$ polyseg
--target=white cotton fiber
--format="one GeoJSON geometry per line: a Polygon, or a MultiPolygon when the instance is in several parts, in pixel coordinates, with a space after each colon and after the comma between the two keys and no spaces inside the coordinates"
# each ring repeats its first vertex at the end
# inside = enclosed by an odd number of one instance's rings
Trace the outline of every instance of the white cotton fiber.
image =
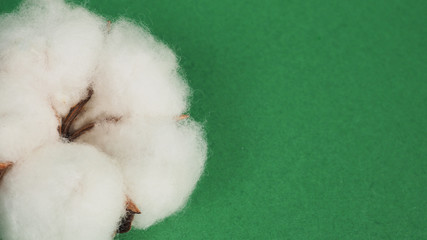
{"type": "Polygon", "coordinates": [[[134,24],[122,20],[111,25],[111,29],[106,36],[103,52],[101,57],[102,62],[98,67],[93,83],[94,95],[87,107],[89,109],[83,119],[79,119],[83,122],[98,116],[119,116],[132,117],[136,115],[143,115],[147,117],[168,117],[177,116],[185,111],[187,107],[188,88],[177,72],[178,65],[175,56],[171,50],[161,43],[157,42],[150,34],[134,24]]]}
{"type": "Polygon", "coordinates": [[[15,162],[23,158],[32,152],[36,148],[51,141],[55,141],[58,137],[56,129],[58,122],[53,110],[46,99],[37,91],[25,84],[23,84],[14,76],[0,73],[0,162],[15,162]]]}
{"type": "Polygon", "coordinates": [[[70,5],[61,0],[27,0],[14,12],[0,16],[0,163],[13,162],[13,166],[1,177],[2,173],[0,168],[0,239],[41,240],[75,239],[92,240],[107,240],[112,238],[125,216],[127,202],[131,201],[142,213],[135,215],[134,227],[146,228],[172,214],[184,206],[203,171],[207,148],[202,127],[191,119],[178,120],[189,108],[188,98],[191,91],[179,73],[177,57],[167,46],[157,41],[146,29],[124,19],[111,23],[81,7],[70,5]],[[69,121],[68,112],[76,113],[76,121],[69,121]]]}
{"type": "Polygon", "coordinates": [[[174,119],[154,122],[150,121],[130,121],[120,125],[102,124],[80,139],[97,147],[119,160],[122,167],[129,194],[144,214],[135,216],[135,227],[146,228],[158,221],[168,216],[183,206],[199,178],[203,168],[206,154],[206,145],[201,134],[200,125],[188,120],[177,123],[174,119]]]}
{"type": "Polygon", "coordinates": [[[70,107],[79,101],[84,94],[81,90],[86,88],[92,80],[103,46],[105,26],[105,21],[81,8],[73,8],[58,1],[49,1],[48,5],[24,4],[18,13],[6,15],[0,22],[0,61],[1,71],[22,78],[22,83],[30,85],[41,92],[45,92],[49,97],[58,114],[66,114],[70,107]],[[31,76],[29,82],[27,76],[31,76]],[[50,6],[53,2],[57,3],[50,6]]]}
{"type": "Polygon", "coordinates": [[[28,240],[41,239],[59,239],[63,240],[86,239],[97,240],[110,239],[113,235],[121,215],[124,215],[124,204],[125,200],[124,189],[121,173],[112,159],[90,146],[60,143],[45,146],[33,152],[32,156],[15,165],[4,178],[0,190],[0,225],[4,239],[28,240]]]}

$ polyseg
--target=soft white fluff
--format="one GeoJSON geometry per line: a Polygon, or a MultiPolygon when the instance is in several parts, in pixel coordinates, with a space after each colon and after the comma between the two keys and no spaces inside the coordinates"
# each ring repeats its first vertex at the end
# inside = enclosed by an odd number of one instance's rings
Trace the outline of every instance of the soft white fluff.
{"type": "Polygon", "coordinates": [[[121,125],[102,124],[93,131],[82,137],[81,141],[90,143],[112,156],[120,160],[128,190],[129,196],[135,201],[142,212],[141,216],[136,214],[134,225],[141,228],[146,228],[161,219],[171,214],[184,205],[197,180],[200,176],[203,166],[206,153],[206,148],[199,125],[191,121],[184,121],[177,123],[173,120],[140,121],[135,119],[134,121],[127,121],[121,125]]]}
{"type": "Polygon", "coordinates": [[[124,205],[125,201],[123,179],[117,165],[110,157],[91,146],[72,144],[57,143],[44,146],[33,152],[31,156],[17,163],[8,173],[0,189],[0,224],[4,239],[28,240],[41,239],[59,239],[63,240],[86,239],[108,239],[113,236],[120,217],[124,214],[124,205]]]}
{"type": "Polygon", "coordinates": [[[16,163],[0,182],[0,236],[3,240],[16,239],[81,239],[100,240],[111,239],[125,210],[125,198],[130,197],[143,213],[135,216],[134,227],[146,228],[182,208],[195,186],[202,172],[206,156],[206,145],[201,126],[190,119],[177,121],[177,117],[188,110],[189,88],[179,74],[176,56],[168,47],[158,41],[144,29],[128,21],[122,19],[108,25],[106,20],[89,12],[81,7],[71,6],[60,0],[28,0],[22,4],[18,11],[0,16],[0,162],[10,161],[16,163]],[[78,128],[89,122],[97,121],[95,128],[82,136],[74,143],[68,143],[59,137],[57,130],[60,118],[65,116],[71,107],[87,96],[88,87],[93,88],[94,94],[72,128],[78,128]]]}

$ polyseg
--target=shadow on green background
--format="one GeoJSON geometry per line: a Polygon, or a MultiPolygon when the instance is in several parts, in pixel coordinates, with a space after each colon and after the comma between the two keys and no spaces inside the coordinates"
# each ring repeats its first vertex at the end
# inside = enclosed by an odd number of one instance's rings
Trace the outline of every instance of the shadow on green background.
{"type": "MultiPolygon", "coordinates": [[[[191,114],[197,120],[205,123],[210,150],[206,171],[186,209],[145,231],[135,231],[116,237],[121,240],[142,239],[427,239],[427,56],[427,2],[414,0],[372,1],[292,1],[288,0],[252,1],[220,0],[216,1],[74,0],[101,15],[113,20],[123,16],[144,24],[150,28],[151,32],[175,50],[193,92],[191,114]]],[[[14,0],[0,0],[0,12],[10,12],[19,3],[14,0]]]]}

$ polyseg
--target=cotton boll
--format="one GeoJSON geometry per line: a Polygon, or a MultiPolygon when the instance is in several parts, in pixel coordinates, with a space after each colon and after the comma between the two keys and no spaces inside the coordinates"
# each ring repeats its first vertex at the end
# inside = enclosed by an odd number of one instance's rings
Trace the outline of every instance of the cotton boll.
{"type": "Polygon", "coordinates": [[[29,154],[35,149],[49,142],[58,140],[58,134],[56,128],[58,125],[58,121],[53,110],[46,99],[31,87],[20,83],[19,80],[11,76],[0,74],[0,104],[0,140],[0,162],[16,162],[29,154]]]}
{"type": "Polygon", "coordinates": [[[106,155],[89,146],[73,144],[57,143],[42,148],[34,152],[31,156],[15,165],[4,178],[0,186],[0,236],[8,240],[32,240],[36,239],[51,240],[72,240],[77,239],[104,240],[111,239],[121,217],[124,213],[125,198],[121,173],[115,163],[106,155]]]}
{"type": "Polygon", "coordinates": [[[141,228],[146,228],[158,221],[172,214],[183,206],[194,188],[202,172],[206,156],[206,145],[201,127],[197,124],[189,120],[178,123],[174,121],[167,121],[145,122],[135,120],[124,123],[110,124],[106,123],[97,127],[94,131],[84,136],[81,140],[97,147],[119,160],[122,167],[129,195],[140,209],[143,214],[135,216],[134,226],[141,228]]]}
{"type": "Polygon", "coordinates": [[[176,117],[186,111],[189,106],[187,100],[190,90],[178,71],[177,57],[169,48],[155,39],[147,30],[125,20],[120,20],[108,26],[106,20],[91,13],[81,7],[71,6],[60,0],[27,0],[17,11],[0,17],[0,109],[0,163],[11,161],[15,164],[2,171],[5,175],[0,183],[0,236],[7,240],[45,239],[88,239],[92,240],[111,239],[125,210],[126,198],[143,212],[135,217],[135,227],[146,228],[172,214],[183,207],[202,173],[206,156],[206,144],[201,126],[191,120],[177,121],[176,117]]]}

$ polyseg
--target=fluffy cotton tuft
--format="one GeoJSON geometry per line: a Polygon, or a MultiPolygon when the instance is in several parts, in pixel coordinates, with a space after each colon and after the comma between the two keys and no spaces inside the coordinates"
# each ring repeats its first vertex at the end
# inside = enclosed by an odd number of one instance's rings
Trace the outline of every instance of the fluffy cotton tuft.
{"type": "Polygon", "coordinates": [[[161,219],[168,216],[183,206],[201,174],[206,154],[206,146],[201,133],[201,127],[197,124],[188,120],[180,122],[170,121],[128,121],[121,126],[104,124],[82,137],[81,141],[92,144],[117,159],[121,159],[120,163],[122,167],[129,194],[137,204],[143,214],[135,216],[135,227],[146,228],[161,219]]]}
{"type": "Polygon", "coordinates": [[[169,48],[155,39],[147,30],[123,19],[110,23],[83,8],[69,5],[60,0],[26,0],[17,11],[0,17],[0,164],[10,162],[14,164],[0,182],[0,239],[41,239],[45,240],[62,239],[80,239],[101,240],[112,239],[126,211],[126,201],[130,199],[142,212],[136,216],[133,225],[138,228],[146,228],[172,214],[183,207],[194,188],[203,171],[207,148],[201,126],[190,119],[181,120],[177,119],[188,110],[189,88],[178,72],[177,58],[169,48]],[[60,125],[71,109],[84,99],[88,99],[70,129],[75,132],[87,125],[94,126],[71,143],[58,133],[60,125]]]}
{"type": "Polygon", "coordinates": [[[27,240],[42,239],[108,239],[112,237],[121,217],[124,213],[124,187],[121,173],[116,163],[107,155],[90,146],[73,144],[55,143],[34,151],[31,156],[17,163],[8,173],[4,179],[0,191],[0,225],[5,239],[27,240]]]}

